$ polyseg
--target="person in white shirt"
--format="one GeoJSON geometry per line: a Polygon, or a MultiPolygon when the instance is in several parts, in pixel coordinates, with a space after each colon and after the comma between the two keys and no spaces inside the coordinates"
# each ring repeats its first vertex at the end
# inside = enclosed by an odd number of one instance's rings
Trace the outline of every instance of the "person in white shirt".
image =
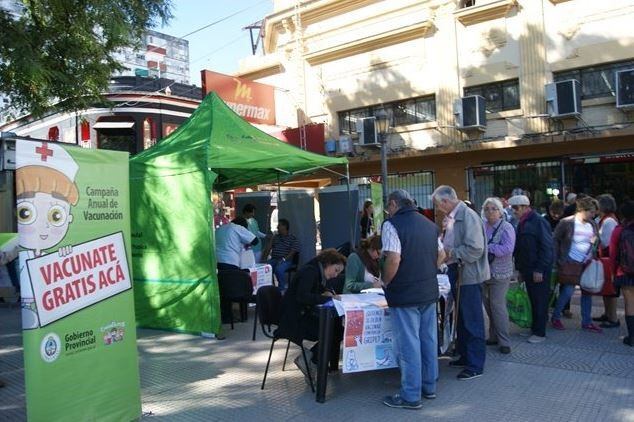
{"type": "Polygon", "coordinates": [[[231,269],[240,269],[240,258],[243,250],[258,243],[258,238],[247,229],[248,224],[244,217],[237,217],[229,223],[221,226],[215,231],[216,241],[216,250],[217,266],[218,270],[231,269]]]}

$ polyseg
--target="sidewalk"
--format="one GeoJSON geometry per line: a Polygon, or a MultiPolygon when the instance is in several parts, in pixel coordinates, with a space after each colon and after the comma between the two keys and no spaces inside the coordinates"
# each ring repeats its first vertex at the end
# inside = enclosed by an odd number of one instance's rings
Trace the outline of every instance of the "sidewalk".
{"type": "MultiPolygon", "coordinates": [[[[152,413],[143,420],[188,421],[299,420],[330,420],[373,421],[430,419],[448,421],[634,421],[634,349],[623,345],[618,336],[625,333],[624,328],[607,330],[601,335],[579,331],[579,320],[563,320],[568,330],[561,332],[550,329],[545,344],[528,344],[513,325],[512,355],[502,355],[489,346],[484,377],[468,381],[456,381],[458,370],[448,367],[446,358],[441,360],[437,400],[425,400],[423,409],[416,411],[386,408],[381,402],[383,396],[396,393],[399,385],[398,370],[390,370],[353,374],[336,374],[329,376],[327,400],[324,404],[316,403],[300,372],[291,362],[299,350],[291,345],[286,372],[281,371],[286,343],[276,343],[265,391],[259,390],[271,342],[259,332],[255,342],[251,342],[252,318],[246,323],[238,323],[232,332],[226,324],[226,340],[222,341],[151,330],[139,330],[139,352],[143,413],[152,413]]],[[[26,420],[19,308],[0,308],[0,376],[8,385],[0,391],[0,420],[17,421],[26,420]]],[[[593,314],[600,314],[598,299],[593,314]]],[[[578,316],[579,308],[573,304],[573,311],[578,316]]],[[[249,317],[254,317],[251,307],[249,317]]]]}

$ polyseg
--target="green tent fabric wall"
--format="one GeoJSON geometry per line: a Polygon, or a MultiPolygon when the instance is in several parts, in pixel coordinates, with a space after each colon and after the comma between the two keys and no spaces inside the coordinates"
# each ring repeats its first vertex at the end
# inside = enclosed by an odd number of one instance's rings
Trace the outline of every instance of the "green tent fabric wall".
{"type": "Polygon", "coordinates": [[[197,333],[220,333],[220,316],[215,262],[211,192],[228,190],[237,187],[288,180],[297,174],[325,167],[346,164],[346,158],[328,157],[308,152],[287,144],[257,129],[232,111],[215,93],[210,93],[191,116],[174,132],[155,146],[130,159],[132,227],[132,255],[137,321],[140,326],[197,333]]]}

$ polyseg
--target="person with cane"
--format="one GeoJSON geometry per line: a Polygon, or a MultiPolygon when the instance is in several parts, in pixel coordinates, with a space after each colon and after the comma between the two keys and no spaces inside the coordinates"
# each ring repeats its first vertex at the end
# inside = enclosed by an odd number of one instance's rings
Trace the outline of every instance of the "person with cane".
{"type": "Polygon", "coordinates": [[[447,257],[448,273],[455,302],[455,311],[457,315],[456,327],[457,337],[455,346],[460,357],[448,364],[453,367],[464,368],[456,377],[460,380],[468,380],[480,377],[483,373],[486,353],[484,319],[482,307],[482,283],[490,278],[490,270],[487,255],[487,241],[483,222],[478,214],[457,198],[455,190],[451,186],[441,185],[432,193],[432,199],[439,210],[447,216],[443,243],[447,257]]]}

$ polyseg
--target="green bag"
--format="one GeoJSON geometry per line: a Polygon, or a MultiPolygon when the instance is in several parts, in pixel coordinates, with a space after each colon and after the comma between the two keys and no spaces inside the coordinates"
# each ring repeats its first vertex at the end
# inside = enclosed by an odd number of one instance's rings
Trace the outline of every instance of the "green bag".
{"type": "Polygon", "coordinates": [[[509,289],[506,296],[507,302],[507,308],[510,320],[521,328],[530,328],[532,325],[532,314],[530,301],[524,283],[519,283],[509,289]]]}

